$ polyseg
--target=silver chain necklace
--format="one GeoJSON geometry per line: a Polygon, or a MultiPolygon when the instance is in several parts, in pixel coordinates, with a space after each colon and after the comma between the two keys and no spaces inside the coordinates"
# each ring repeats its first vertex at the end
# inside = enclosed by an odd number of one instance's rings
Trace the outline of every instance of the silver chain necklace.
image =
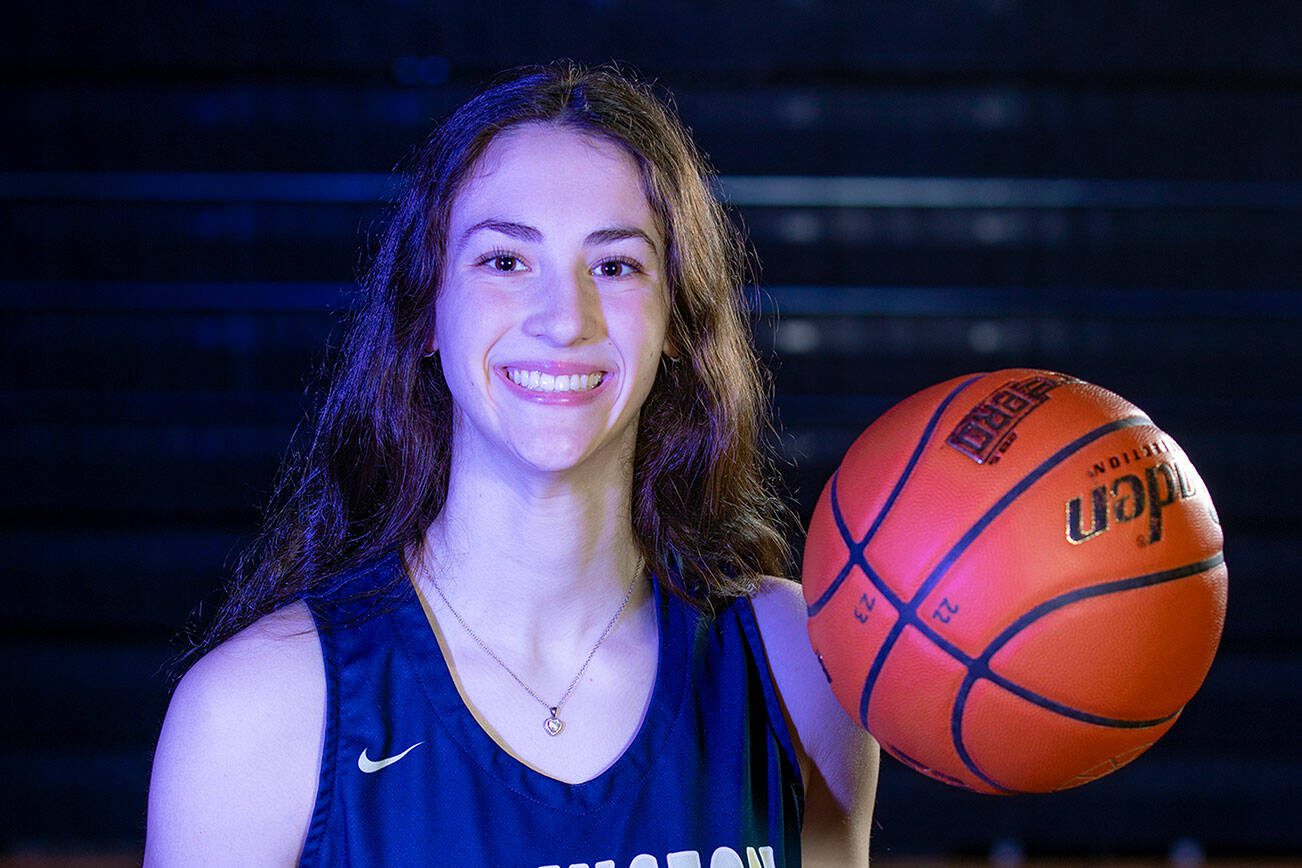
{"type": "Polygon", "coordinates": [[[576,687],[601,644],[606,640],[629,602],[638,578],[644,571],[640,561],[639,567],[630,581],[622,602],[589,652],[578,672],[555,705],[550,704],[540,696],[509,667],[470,626],[451,604],[432,574],[430,580],[442,601],[457,621],[484,652],[490,656],[518,684],[534,699],[548,709],[549,716],[542,725],[549,736],[558,736],[564,728],[564,723],[558,716],[558,711],[576,687]]]}

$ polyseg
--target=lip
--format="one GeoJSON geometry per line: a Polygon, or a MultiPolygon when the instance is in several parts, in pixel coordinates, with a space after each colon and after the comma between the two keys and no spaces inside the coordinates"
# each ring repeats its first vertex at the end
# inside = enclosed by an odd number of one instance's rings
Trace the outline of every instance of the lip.
{"type": "Polygon", "coordinates": [[[550,361],[521,361],[497,365],[494,370],[510,392],[524,399],[536,403],[554,405],[575,405],[589,403],[595,400],[603,393],[614,378],[609,371],[599,366],[550,361]],[[602,382],[594,388],[580,392],[567,391],[555,392],[532,391],[516,384],[507,373],[508,368],[560,375],[587,374],[597,371],[603,374],[602,382]]]}

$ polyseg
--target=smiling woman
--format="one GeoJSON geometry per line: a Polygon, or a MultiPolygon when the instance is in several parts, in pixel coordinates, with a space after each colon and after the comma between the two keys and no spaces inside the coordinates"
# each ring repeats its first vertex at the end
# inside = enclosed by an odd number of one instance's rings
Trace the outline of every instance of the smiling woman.
{"type": "Polygon", "coordinates": [[[146,861],[153,865],[230,863],[523,865],[800,864],[802,837],[830,836],[840,864],[866,859],[877,746],[840,711],[808,644],[799,587],[786,579],[788,515],[759,442],[767,422],[763,378],[741,308],[741,246],[709,191],[706,166],[674,115],[643,86],[616,71],[559,64],[515,73],[457,110],[417,154],[316,421],[310,449],[287,464],[261,540],[245,555],[226,604],[176,690],[155,755],[146,861]]]}

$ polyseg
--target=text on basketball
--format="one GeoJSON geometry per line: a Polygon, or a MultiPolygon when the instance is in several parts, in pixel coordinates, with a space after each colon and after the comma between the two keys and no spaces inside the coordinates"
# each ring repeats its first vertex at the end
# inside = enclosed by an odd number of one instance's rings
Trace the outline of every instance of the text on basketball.
{"type": "Polygon", "coordinates": [[[1117,524],[1128,523],[1147,515],[1147,535],[1140,540],[1153,544],[1162,538],[1162,509],[1196,494],[1191,472],[1183,470],[1177,462],[1162,462],[1144,469],[1142,478],[1136,473],[1127,473],[1092,489],[1086,496],[1073,498],[1066,503],[1066,537],[1071,544],[1079,544],[1098,536],[1117,524]]]}

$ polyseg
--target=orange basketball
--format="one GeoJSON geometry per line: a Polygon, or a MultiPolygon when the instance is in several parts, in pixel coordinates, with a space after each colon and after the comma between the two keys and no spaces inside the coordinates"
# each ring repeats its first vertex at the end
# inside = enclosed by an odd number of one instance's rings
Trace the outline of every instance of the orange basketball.
{"type": "Polygon", "coordinates": [[[837,699],[894,757],[940,781],[988,793],[1044,792],[1078,786],[1131,762],[1168,730],[1207,675],[1222,630],[1228,593],[1220,526],[1204,484],[1179,446],[1134,405],[1097,386],[1051,371],[1014,369],[957,378],[919,392],[890,409],[856,440],[823,491],[810,525],[802,569],[811,640],[837,699]]]}

